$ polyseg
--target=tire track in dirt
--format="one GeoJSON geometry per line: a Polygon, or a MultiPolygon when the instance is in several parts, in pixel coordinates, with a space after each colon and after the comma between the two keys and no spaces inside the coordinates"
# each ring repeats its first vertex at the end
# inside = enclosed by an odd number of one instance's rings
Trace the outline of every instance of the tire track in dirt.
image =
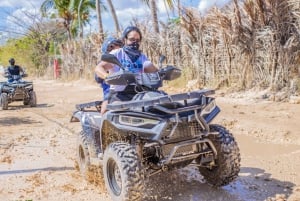
{"type": "Polygon", "coordinates": [[[59,126],[63,129],[67,130],[70,134],[74,134],[76,132],[75,130],[70,128],[62,123],[52,118],[47,117],[47,116],[42,113],[38,112],[34,112],[30,111],[32,113],[40,116],[41,117],[42,117],[50,122],[54,123],[59,126]]]}
{"type": "Polygon", "coordinates": [[[51,111],[46,108],[21,108],[12,106],[10,111],[1,111],[3,115],[14,120],[18,123],[11,122],[4,125],[6,129],[2,128],[0,119],[0,130],[8,131],[6,134],[1,132],[1,145],[0,150],[1,154],[0,175],[0,200],[57,200],[57,194],[63,200],[69,200],[70,196],[81,197],[79,200],[84,200],[84,196],[91,201],[93,197],[105,198],[105,194],[99,196],[99,190],[94,186],[87,183],[74,168],[74,157],[75,153],[72,148],[75,147],[75,140],[74,130],[65,125],[63,120],[56,117],[56,110],[51,107],[51,111]],[[25,117],[26,121],[22,121],[25,117]]]}

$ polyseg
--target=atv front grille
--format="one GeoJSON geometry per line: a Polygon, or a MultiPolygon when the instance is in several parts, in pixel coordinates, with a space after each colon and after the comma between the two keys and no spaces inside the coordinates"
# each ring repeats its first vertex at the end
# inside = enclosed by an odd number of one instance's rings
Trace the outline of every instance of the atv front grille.
{"type": "Polygon", "coordinates": [[[203,130],[199,123],[196,121],[192,121],[194,122],[184,122],[178,123],[177,127],[176,124],[177,123],[170,123],[167,127],[163,132],[162,136],[162,140],[170,141],[174,141],[188,139],[193,138],[197,136],[201,135],[201,134],[203,130]],[[173,134],[172,133],[172,129],[175,128],[175,130],[173,134]]]}
{"type": "MultiPolygon", "coordinates": [[[[173,157],[178,157],[187,155],[195,153],[196,149],[196,145],[186,145],[184,146],[180,146],[176,151],[173,157]]],[[[162,147],[162,153],[164,157],[168,157],[173,149],[176,145],[177,144],[167,144],[162,147]]]]}

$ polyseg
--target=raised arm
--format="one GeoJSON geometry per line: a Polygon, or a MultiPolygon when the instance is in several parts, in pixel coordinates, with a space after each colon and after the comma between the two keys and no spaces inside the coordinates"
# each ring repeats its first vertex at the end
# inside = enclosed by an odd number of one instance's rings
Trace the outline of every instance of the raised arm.
{"type": "Polygon", "coordinates": [[[110,63],[102,61],[101,60],[95,68],[95,72],[97,75],[99,77],[103,79],[105,79],[109,74],[109,72],[108,74],[109,70],[113,68],[113,65],[110,63]]]}

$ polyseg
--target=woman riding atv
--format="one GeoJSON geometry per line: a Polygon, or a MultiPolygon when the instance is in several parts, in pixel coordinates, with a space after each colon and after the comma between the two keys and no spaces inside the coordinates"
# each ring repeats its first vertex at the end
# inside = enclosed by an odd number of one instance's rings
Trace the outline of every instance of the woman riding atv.
{"type": "MultiPolygon", "coordinates": [[[[137,27],[133,26],[128,26],[124,31],[122,35],[122,39],[124,43],[124,47],[111,51],[110,53],[117,57],[117,58],[128,71],[139,74],[141,76],[142,72],[150,73],[151,72],[157,72],[158,68],[146,57],[146,55],[141,52],[139,48],[141,43],[142,37],[141,31],[137,27]]],[[[137,93],[133,85],[123,86],[125,85],[111,85],[108,97],[108,104],[117,101],[128,101],[132,99],[137,93]]],[[[111,63],[106,62],[102,60],[97,66],[95,70],[96,74],[101,78],[105,80],[108,75],[119,71],[120,67],[111,63]]]]}

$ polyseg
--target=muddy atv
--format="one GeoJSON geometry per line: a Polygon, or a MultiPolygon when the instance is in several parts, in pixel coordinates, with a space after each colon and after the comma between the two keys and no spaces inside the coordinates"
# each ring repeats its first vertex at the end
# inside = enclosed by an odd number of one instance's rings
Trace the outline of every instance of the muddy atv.
{"type": "Polygon", "coordinates": [[[82,130],[78,135],[77,154],[79,169],[83,175],[87,177],[89,166],[102,166],[104,179],[107,190],[114,201],[144,200],[145,179],[158,173],[188,166],[197,166],[207,183],[214,186],[223,186],[228,184],[236,178],[240,170],[240,155],[238,146],[232,134],[223,126],[211,123],[220,111],[212,95],[214,90],[201,90],[185,93],[169,95],[162,91],[158,90],[164,80],[172,80],[178,78],[182,73],[177,67],[169,66],[160,69],[158,73],[143,74],[142,79],[137,80],[134,74],[126,71],[113,55],[103,55],[102,60],[119,65],[123,70],[110,76],[105,80],[110,84],[129,84],[134,85],[141,91],[130,101],[107,104],[108,111],[102,116],[100,115],[101,101],[80,104],[76,105],[77,110],[73,114],[70,122],[81,122],[82,130]]]}
{"type": "Polygon", "coordinates": [[[33,82],[29,81],[25,81],[21,79],[27,76],[25,73],[24,75],[12,76],[10,77],[13,77],[13,81],[9,82],[0,82],[0,107],[3,111],[8,109],[9,102],[10,103],[17,101],[22,101],[24,105],[28,105],[32,107],[34,107],[37,105],[37,101],[36,94],[33,88],[33,82]]]}

